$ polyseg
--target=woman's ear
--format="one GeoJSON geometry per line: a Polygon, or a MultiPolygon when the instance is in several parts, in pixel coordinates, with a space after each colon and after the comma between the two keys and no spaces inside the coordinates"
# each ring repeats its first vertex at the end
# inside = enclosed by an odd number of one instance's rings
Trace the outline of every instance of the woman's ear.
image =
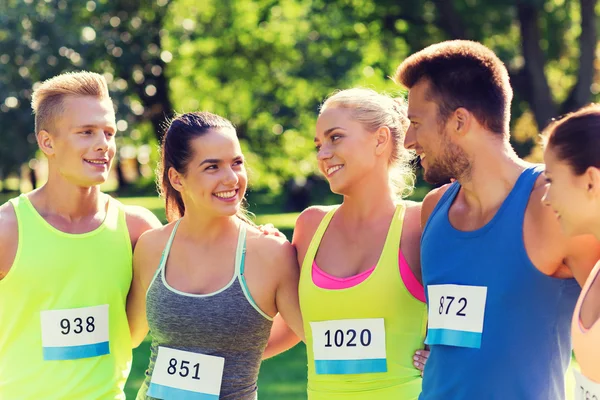
{"type": "Polygon", "coordinates": [[[182,175],[172,167],[170,167],[168,171],[168,178],[170,183],[173,188],[179,192],[183,190],[182,175]]]}
{"type": "Polygon", "coordinates": [[[381,126],[383,127],[378,128],[375,134],[376,144],[375,151],[376,155],[380,156],[384,153],[388,146],[392,138],[390,129],[386,126],[381,126]]]}
{"type": "Polygon", "coordinates": [[[588,192],[592,195],[596,197],[600,197],[600,169],[593,167],[589,167],[584,174],[588,192]]]}

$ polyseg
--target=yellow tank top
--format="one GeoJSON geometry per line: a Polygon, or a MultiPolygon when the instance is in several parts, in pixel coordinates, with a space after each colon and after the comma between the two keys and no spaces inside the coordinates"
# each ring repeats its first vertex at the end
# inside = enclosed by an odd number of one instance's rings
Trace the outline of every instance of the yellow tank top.
{"type": "Polygon", "coordinates": [[[123,389],[131,367],[131,340],[126,314],[126,300],[132,277],[132,251],[124,211],[118,202],[111,198],[105,220],[96,230],[83,234],[68,234],[54,228],[37,212],[25,195],[11,200],[18,220],[18,248],[14,262],[6,277],[0,281],[0,399],[78,399],[125,399],[123,389]]]}
{"type": "MultiPolygon", "coordinates": [[[[582,290],[574,311],[572,322],[572,339],[575,355],[581,369],[581,373],[593,383],[587,384],[595,387],[595,395],[600,397],[600,322],[595,321],[592,326],[587,329],[581,324],[580,313],[582,304],[595,280],[600,279],[600,263],[595,266],[590,274],[582,290]]],[[[589,399],[594,398],[590,394],[589,399]]]]}
{"type": "Polygon", "coordinates": [[[413,297],[406,288],[400,275],[398,264],[399,250],[405,206],[397,206],[379,261],[371,275],[358,285],[345,289],[333,290],[323,289],[314,285],[312,277],[312,265],[322,238],[336,210],[332,210],[323,218],[310,244],[302,266],[299,288],[300,303],[305,329],[308,363],[308,399],[313,400],[407,400],[416,399],[421,391],[422,378],[413,365],[414,352],[423,347],[427,319],[426,305],[413,297]]]}

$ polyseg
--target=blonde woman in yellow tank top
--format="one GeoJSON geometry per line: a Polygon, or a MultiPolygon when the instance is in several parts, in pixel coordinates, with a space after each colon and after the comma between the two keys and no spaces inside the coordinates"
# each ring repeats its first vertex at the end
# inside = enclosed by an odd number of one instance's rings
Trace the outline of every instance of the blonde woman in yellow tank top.
{"type": "Polygon", "coordinates": [[[351,89],[338,92],[324,102],[316,126],[315,140],[319,169],[328,181],[332,192],[343,195],[342,205],[332,207],[315,206],[304,211],[297,220],[293,240],[301,267],[299,293],[306,340],[308,363],[308,400],[358,399],[363,400],[403,400],[416,399],[421,391],[421,371],[427,352],[423,351],[426,323],[426,307],[420,272],[419,251],[420,229],[420,204],[403,201],[400,196],[409,191],[412,174],[409,166],[410,156],[403,146],[404,133],[408,125],[405,103],[366,89],[351,89]]]}
{"type": "MultiPolygon", "coordinates": [[[[563,231],[571,236],[586,234],[592,234],[600,241],[600,105],[591,105],[571,114],[550,126],[543,136],[545,145],[544,158],[546,166],[547,191],[543,201],[554,209],[563,231]]],[[[575,308],[572,323],[572,337],[575,355],[581,372],[575,370],[575,400],[600,400],[600,263],[597,263],[592,271],[572,271],[575,276],[588,277],[575,308]]]]}

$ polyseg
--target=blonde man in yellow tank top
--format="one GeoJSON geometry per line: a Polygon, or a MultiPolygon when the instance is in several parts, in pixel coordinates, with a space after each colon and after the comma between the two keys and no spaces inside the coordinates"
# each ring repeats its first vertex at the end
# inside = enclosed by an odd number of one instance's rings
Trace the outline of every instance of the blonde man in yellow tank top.
{"type": "Polygon", "coordinates": [[[142,232],[161,225],[154,215],[141,207],[125,206],[100,191],[99,185],[106,181],[115,153],[115,114],[104,77],[94,73],[81,72],[60,75],[45,82],[34,91],[32,105],[35,116],[35,132],[40,149],[48,158],[48,181],[40,188],[11,200],[0,207],[0,345],[0,399],[125,399],[123,389],[131,364],[131,340],[125,308],[132,275],[132,249],[142,232]]]}
{"type": "MultiPolygon", "coordinates": [[[[592,234],[600,241],[600,105],[592,105],[570,114],[563,119],[549,126],[544,134],[545,149],[544,156],[546,167],[545,174],[548,185],[543,201],[554,209],[563,231],[568,235],[592,234]]],[[[600,261],[591,272],[584,286],[574,311],[571,331],[574,350],[581,372],[575,370],[576,385],[574,400],[600,400],[600,322],[600,261]]],[[[575,275],[588,273],[586,271],[572,271],[575,275]]]]}
{"type": "MultiPolygon", "coordinates": [[[[317,122],[315,140],[319,168],[328,181],[333,192],[343,195],[343,204],[333,207],[312,207],[304,211],[297,220],[293,240],[301,267],[299,292],[308,356],[308,399],[313,400],[359,399],[364,400],[416,399],[421,391],[421,372],[428,352],[423,351],[426,323],[426,308],[419,263],[420,219],[420,204],[402,201],[400,196],[407,192],[412,175],[409,166],[410,157],[402,145],[408,122],[404,103],[366,89],[351,89],[338,92],[325,101],[317,122]]],[[[276,320],[280,335],[272,335],[267,357],[295,343],[294,339],[284,334],[285,326],[276,320]]]]}

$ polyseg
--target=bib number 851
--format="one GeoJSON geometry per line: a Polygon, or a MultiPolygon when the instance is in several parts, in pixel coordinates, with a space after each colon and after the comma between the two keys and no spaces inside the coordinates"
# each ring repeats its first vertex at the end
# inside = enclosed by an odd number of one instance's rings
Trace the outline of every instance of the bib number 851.
{"type": "MultiPolygon", "coordinates": [[[[190,362],[185,360],[181,360],[179,368],[179,376],[185,378],[190,374],[190,370],[188,366],[190,362]]],[[[179,361],[175,358],[171,358],[169,361],[169,365],[166,372],[170,375],[175,375],[178,371],[177,365],[179,361]]],[[[191,377],[191,379],[200,380],[199,371],[200,363],[197,363],[192,366],[194,373],[191,377]]]]}
{"type": "Polygon", "coordinates": [[[357,347],[356,339],[358,335],[360,344],[365,347],[369,346],[371,344],[372,336],[370,329],[364,329],[358,334],[356,330],[352,329],[347,329],[345,335],[343,330],[337,328],[333,335],[333,345],[331,338],[331,330],[327,330],[325,333],[326,342],[324,347],[331,347],[335,344],[335,347],[341,347],[345,345],[347,347],[357,347]]]}

